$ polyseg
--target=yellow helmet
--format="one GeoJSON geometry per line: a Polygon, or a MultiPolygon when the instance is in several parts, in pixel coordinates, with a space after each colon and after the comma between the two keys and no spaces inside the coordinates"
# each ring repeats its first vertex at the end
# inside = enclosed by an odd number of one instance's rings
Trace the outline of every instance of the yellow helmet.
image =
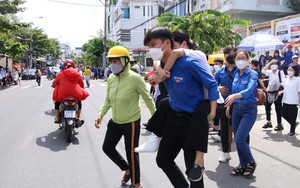
{"type": "Polygon", "coordinates": [[[129,52],[125,47],[121,46],[115,46],[111,48],[108,53],[106,57],[107,58],[112,58],[123,57],[127,57],[129,61],[130,56],[129,52]]]}

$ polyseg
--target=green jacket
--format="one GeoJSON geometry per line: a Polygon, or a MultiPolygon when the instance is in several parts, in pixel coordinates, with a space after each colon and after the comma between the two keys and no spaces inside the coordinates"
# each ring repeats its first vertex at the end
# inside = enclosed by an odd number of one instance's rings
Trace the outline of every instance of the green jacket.
{"type": "Polygon", "coordinates": [[[141,76],[130,70],[128,65],[120,75],[112,74],[109,76],[107,84],[107,91],[105,101],[102,107],[99,111],[99,116],[103,117],[111,107],[112,111],[112,120],[116,123],[120,124],[129,123],[137,120],[141,118],[141,112],[139,100],[141,95],[146,105],[150,111],[151,115],[153,115],[156,109],[152,98],[150,95],[145,82],[141,76]]]}

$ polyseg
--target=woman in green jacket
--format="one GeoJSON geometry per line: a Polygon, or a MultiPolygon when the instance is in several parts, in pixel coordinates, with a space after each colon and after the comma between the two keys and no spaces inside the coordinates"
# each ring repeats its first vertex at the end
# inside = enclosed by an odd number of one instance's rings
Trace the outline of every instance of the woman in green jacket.
{"type": "Polygon", "coordinates": [[[132,187],[141,188],[140,179],[140,175],[139,154],[134,152],[134,148],[138,147],[140,131],[140,124],[141,112],[139,102],[140,95],[142,97],[152,115],[156,109],[155,110],[155,105],[149,93],[145,82],[141,76],[130,70],[129,58],[130,58],[129,52],[125,47],[119,46],[115,46],[110,49],[107,56],[113,74],[108,78],[107,91],[105,101],[97,116],[95,123],[96,128],[100,128],[101,122],[104,116],[111,107],[112,111],[112,119],[108,122],[106,134],[103,145],[103,150],[108,157],[125,173],[121,181],[122,185],[126,184],[131,178],[132,187]],[[127,162],[116,149],[116,145],[117,145],[122,136],[124,136],[127,162]]]}

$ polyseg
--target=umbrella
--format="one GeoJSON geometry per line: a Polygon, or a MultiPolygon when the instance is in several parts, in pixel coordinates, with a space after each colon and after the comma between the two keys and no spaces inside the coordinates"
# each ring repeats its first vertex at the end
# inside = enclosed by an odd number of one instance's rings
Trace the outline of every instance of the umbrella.
{"type": "Polygon", "coordinates": [[[276,50],[280,50],[285,46],[283,42],[282,42],[276,37],[272,35],[266,34],[255,34],[257,35],[252,35],[243,39],[239,45],[236,47],[239,49],[249,51],[263,51],[276,50]]]}

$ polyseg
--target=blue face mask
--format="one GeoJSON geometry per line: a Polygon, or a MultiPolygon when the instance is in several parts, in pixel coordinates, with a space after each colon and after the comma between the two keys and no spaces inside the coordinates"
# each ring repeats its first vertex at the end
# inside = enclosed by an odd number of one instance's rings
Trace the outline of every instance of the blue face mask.
{"type": "Polygon", "coordinates": [[[123,66],[118,64],[110,64],[110,66],[112,73],[117,74],[121,72],[123,70],[123,66]]]}

